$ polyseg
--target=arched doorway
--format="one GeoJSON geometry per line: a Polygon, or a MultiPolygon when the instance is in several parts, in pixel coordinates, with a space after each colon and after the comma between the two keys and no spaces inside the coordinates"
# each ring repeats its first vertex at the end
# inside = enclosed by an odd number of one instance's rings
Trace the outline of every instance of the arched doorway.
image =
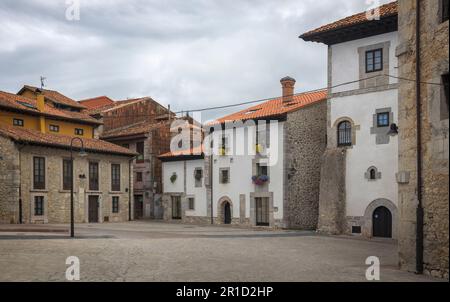
{"type": "Polygon", "coordinates": [[[231,206],[229,202],[224,202],[223,207],[224,219],[223,223],[226,224],[231,224],[231,206]]]}
{"type": "Polygon", "coordinates": [[[380,206],[374,210],[372,218],[373,230],[372,234],[375,237],[392,238],[392,214],[389,209],[383,206],[380,206]]]}

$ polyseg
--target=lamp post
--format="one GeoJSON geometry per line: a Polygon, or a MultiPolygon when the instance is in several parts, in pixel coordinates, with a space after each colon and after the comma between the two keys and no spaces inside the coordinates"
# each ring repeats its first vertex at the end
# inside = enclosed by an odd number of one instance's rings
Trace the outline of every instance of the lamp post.
{"type": "Polygon", "coordinates": [[[74,186],[74,167],[73,148],[73,143],[75,140],[79,140],[81,144],[81,148],[79,154],[80,157],[84,157],[88,154],[84,151],[84,144],[82,139],[78,137],[73,137],[71,141],[70,148],[71,171],[71,178],[72,176],[71,183],[71,194],[70,215],[70,221],[71,219],[70,226],[70,237],[74,239],[74,186]]]}

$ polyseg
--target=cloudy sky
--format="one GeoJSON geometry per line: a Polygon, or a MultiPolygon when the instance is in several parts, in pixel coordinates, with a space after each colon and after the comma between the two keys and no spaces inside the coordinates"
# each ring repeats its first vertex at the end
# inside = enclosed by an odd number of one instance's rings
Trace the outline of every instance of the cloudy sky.
{"type": "MultiPolygon", "coordinates": [[[[17,92],[23,84],[38,85],[40,75],[47,77],[47,88],[57,90],[77,100],[105,94],[114,99],[150,96],[164,105],[170,104],[173,111],[188,110],[278,96],[281,92],[279,79],[288,74],[297,79],[296,92],[324,87],[326,83],[326,47],[316,43],[305,42],[297,37],[304,32],[337,19],[365,10],[369,7],[365,0],[80,0],[80,20],[67,20],[66,15],[72,12],[71,0],[0,0],[0,90],[17,92]]],[[[224,111],[209,111],[207,117],[222,115],[224,111]]],[[[380,4],[392,1],[386,0],[380,4]]]]}

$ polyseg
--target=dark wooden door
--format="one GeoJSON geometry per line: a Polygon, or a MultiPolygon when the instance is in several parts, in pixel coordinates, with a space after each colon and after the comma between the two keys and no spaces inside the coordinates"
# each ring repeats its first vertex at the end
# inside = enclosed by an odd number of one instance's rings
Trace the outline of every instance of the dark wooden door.
{"type": "Polygon", "coordinates": [[[88,203],[88,210],[89,208],[88,217],[88,222],[91,223],[98,223],[99,219],[99,205],[98,196],[89,196],[88,203]]]}
{"type": "Polygon", "coordinates": [[[231,207],[229,202],[225,202],[224,207],[224,224],[231,224],[231,207]]]}
{"type": "Polygon", "coordinates": [[[141,195],[135,195],[134,198],[134,219],[141,219],[143,216],[143,196],[141,195]]]}
{"type": "Polygon", "coordinates": [[[256,224],[259,226],[268,226],[270,225],[269,220],[269,199],[267,198],[255,198],[256,208],[256,224]]]}
{"type": "Polygon", "coordinates": [[[373,216],[372,223],[373,221],[373,236],[376,237],[391,238],[392,236],[392,215],[390,211],[385,207],[379,207],[374,211],[373,216]]]}
{"type": "Polygon", "coordinates": [[[179,196],[172,196],[172,219],[176,219],[177,220],[182,219],[181,202],[181,197],[179,196]]]}

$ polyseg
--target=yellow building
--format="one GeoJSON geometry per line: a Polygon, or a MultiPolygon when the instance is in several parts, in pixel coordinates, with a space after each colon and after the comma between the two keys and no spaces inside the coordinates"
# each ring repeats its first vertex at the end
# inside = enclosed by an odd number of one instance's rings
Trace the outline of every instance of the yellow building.
{"type": "Polygon", "coordinates": [[[26,129],[36,130],[45,133],[57,134],[71,136],[78,136],[84,138],[93,138],[94,134],[94,129],[100,125],[99,121],[94,119],[84,112],[86,108],[75,101],[55,91],[43,89],[39,89],[31,86],[25,86],[16,94],[0,91],[0,125],[19,127],[26,129]]]}

